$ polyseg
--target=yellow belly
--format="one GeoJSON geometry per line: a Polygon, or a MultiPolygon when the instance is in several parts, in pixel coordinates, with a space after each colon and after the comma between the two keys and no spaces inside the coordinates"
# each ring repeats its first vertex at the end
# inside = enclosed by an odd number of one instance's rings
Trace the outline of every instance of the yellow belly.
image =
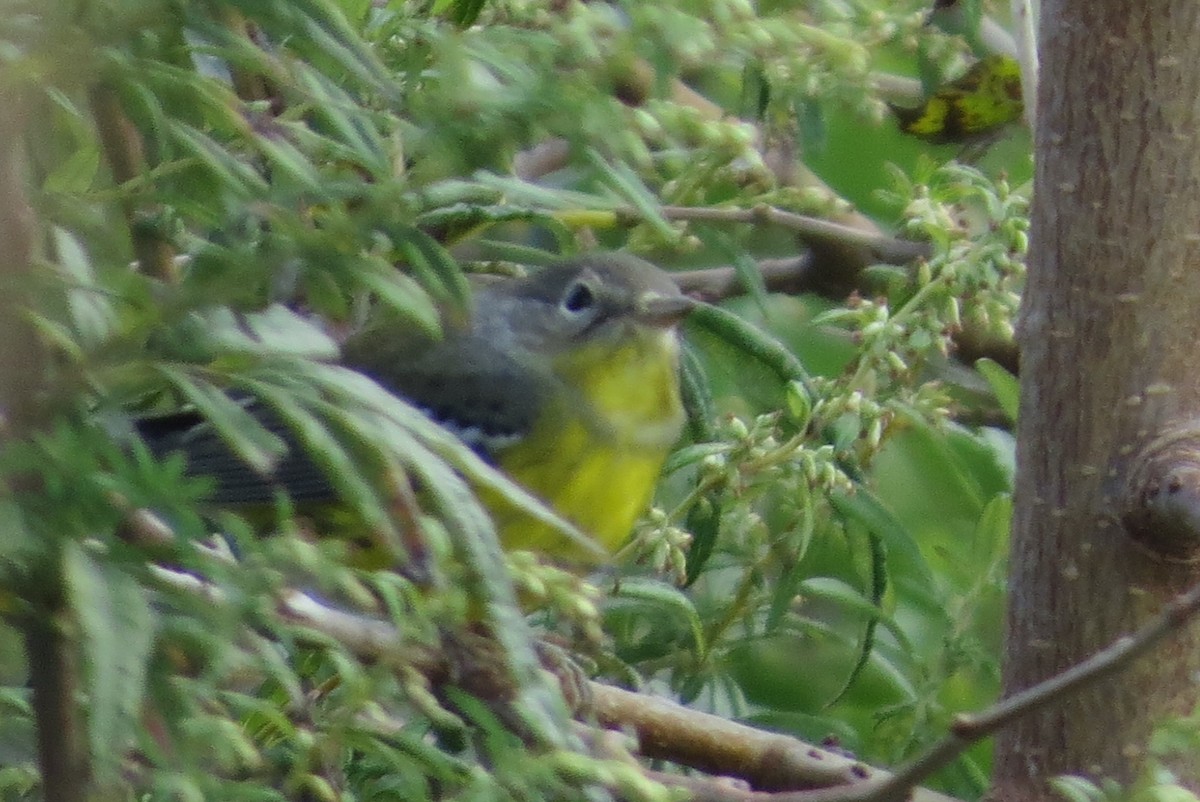
{"type": "MultiPolygon", "coordinates": [[[[590,535],[607,551],[615,551],[627,537],[638,517],[649,505],[667,451],[600,443],[580,423],[574,423],[555,438],[553,452],[536,453],[518,450],[508,459],[501,458],[501,465],[513,478],[562,516],[590,535]]],[[[504,547],[536,550],[569,559],[581,557],[563,536],[547,525],[536,521],[504,504],[492,504],[495,519],[504,547]]]]}
{"type": "MultiPolygon", "coordinates": [[[[560,396],[552,400],[532,432],[524,440],[497,454],[498,462],[508,474],[561,515],[592,536],[603,548],[614,552],[629,535],[636,520],[649,506],[664,460],[679,435],[684,417],[679,394],[676,339],[673,332],[654,332],[646,336],[629,338],[622,348],[602,354],[599,370],[595,353],[574,354],[575,362],[557,365],[559,375],[564,377],[560,396]]],[[[504,545],[508,548],[532,549],[568,559],[582,558],[560,534],[503,504],[490,503],[504,545]]]]}

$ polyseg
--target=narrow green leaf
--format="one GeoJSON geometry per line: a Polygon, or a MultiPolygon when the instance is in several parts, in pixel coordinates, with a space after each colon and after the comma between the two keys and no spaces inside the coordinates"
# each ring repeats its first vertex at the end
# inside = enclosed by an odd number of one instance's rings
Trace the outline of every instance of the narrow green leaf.
{"type": "Polygon", "coordinates": [[[363,39],[354,31],[337,5],[326,0],[291,0],[292,9],[299,13],[300,31],[305,37],[305,43],[315,47],[383,96],[394,100],[398,98],[398,92],[389,73],[363,39]]]}
{"type": "MultiPolygon", "coordinates": [[[[876,602],[842,580],[830,577],[810,577],[798,583],[798,591],[806,597],[833,602],[847,611],[859,615],[868,620],[873,619],[887,620],[887,616],[881,611],[876,602]]],[[[897,628],[894,622],[889,622],[893,628],[897,628]]]]}
{"type": "Polygon", "coordinates": [[[731,448],[726,444],[721,442],[706,442],[681,447],[673,452],[668,458],[662,471],[663,475],[667,475],[683,468],[697,463],[706,457],[716,454],[727,454],[731,448]]]}
{"type": "Polygon", "coordinates": [[[368,289],[375,293],[381,302],[404,318],[414,323],[424,333],[437,338],[440,334],[440,316],[436,307],[422,286],[411,277],[390,266],[384,266],[378,270],[364,270],[357,278],[368,289]]]}
{"type": "Polygon", "coordinates": [[[888,551],[888,560],[898,562],[897,569],[918,577],[932,588],[934,581],[933,574],[924,558],[914,537],[892,513],[872,494],[860,486],[854,494],[834,493],[829,496],[830,505],[845,519],[857,522],[869,531],[879,536],[888,551]]]}
{"type": "Polygon", "coordinates": [[[703,495],[688,511],[685,527],[692,537],[692,543],[687,553],[685,566],[686,580],[689,585],[700,577],[705,565],[714,552],[720,531],[723,508],[720,503],[721,493],[715,489],[703,495]]]}
{"type": "Polygon", "coordinates": [[[633,577],[622,579],[616,593],[617,598],[637,601],[649,605],[654,612],[654,616],[671,615],[682,619],[687,625],[697,655],[703,656],[707,649],[703,625],[691,598],[672,585],[650,579],[633,577]]]}
{"type": "MultiPolygon", "coordinates": [[[[455,435],[406,402],[385,390],[372,380],[345,367],[320,363],[304,363],[296,368],[311,386],[322,388],[332,399],[346,406],[356,406],[381,416],[417,438],[424,447],[460,471],[475,485],[498,493],[517,510],[544,524],[552,527],[570,541],[579,552],[600,560],[608,560],[609,554],[586,535],[551,511],[545,504],[481,458],[455,435]]],[[[440,460],[425,460],[431,465],[440,460]]],[[[457,487],[452,481],[448,487],[457,487]]]]}
{"type": "Polygon", "coordinates": [[[1049,783],[1053,790],[1063,797],[1066,802],[1100,802],[1108,797],[1097,785],[1086,779],[1076,776],[1060,776],[1049,779],[1049,783]]]}
{"type": "Polygon", "coordinates": [[[388,231],[404,259],[419,282],[437,301],[465,308],[470,299],[470,288],[459,264],[439,243],[420,229],[408,225],[396,224],[389,227],[388,231]]]}
{"type": "MultiPolygon", "coordinates": [[[[548,680],[532,647],[533,635],[517,601],[511,578],[501,567],[505,560],[494,525],[463,478],[440,459],[420,459],[411,465],[421,484],[432,497],[435,508],[455,537],[452,541],[468,577],[468,593],[481,605],[490,630],[501,648],[503,664],[516,686],[516,706],[529,728],[542,743],[560,748],[577,745],[569,714],[558,683],[548,680]]],[[[400,400],[388,395],[391,401],[381,405],[381,411],[401,408],[400,400]]]]}
{"type": "Polygon", "coordinates": [[[298,80],[315,101],[312,115],[321,124],[317,127],[333,135],[376,175],[381,177],[390,173],[392,168],[388,158],[388,147],[370,114],[339,86],[327,76],[316,70],[299,70],[298,80]]]}
{"type": "Polygon", "coordinates": [[[243,314],[240,319],[243,327],[251,335],[254,353],[261,354],[266,350],[274,353],[301,356],[313,359],[335,360],[339,355],[338,345],[328,333],[311,319],[281,304],[272,304],[261,311],[243,314]]]}
{"type": "Polygon", "coordinates": [[[452,0],[450,14],[451,21],[459,28],[466,28],[471,26],[477,19],[486,4],[486,0],[452,0]]]}
{"type": "Polygon", "coordinates": [[[159,364],[155,368],[181,392],[184,396],[217,431],[229,446],[252,468],[261,473],[267,473],[287,451],[287,446],[281,438],[267,430],[241,403],[232,399],[219,389],[206,382],[196,381],[183,370],[172,366],[159,364]]]}
{"type": "Polygon", "coordinates": [[[42,187],[43,191],[51,193],[82,193],[89,190],[99,170],[100,156],[98,147],[88,144],[79,147],[68,157],[60,162],[46,178],[42,187]]]}
{"type": "Polygon", "coordinates": [[[501,192],[507,203],[551,210],[570,210],[615,211],[623,206],[619,200],[583,192],[539,185],[511,176],[506,176],[480,171],[471,176],[482,187],[501,192]]]}
{"type": "Polygon", "coordinates": [[[320,193],[322,188],[322,179],[314,163],[291,143],[284,139],[268,135],[262,135],[254,138],[254,144],[269,161],[274,168],[276,180],[291,179],[304,191],[311,193],[320,193]]]}
{"type": "Polygon", "coordinates": [[[629,167],[620,163],[609,163],[597,150],[589,148],[586,153],[587,160],[613,190],[636,210],[642,220],[656,230],[660,236],[669,241],[675,239],[677,235],[671,224],[661,213],[658,199],[645,185],[629,167]]]}
{"type": "MultiPolygon", "coordinates": [[[[255,395],[271,406],[295,434],[307,453],[322,469],[342,499],[364,518],[367,525],[378,531],[396,535],[394,524],[386,506],[361,463],[334,434],[327,423],[300,404],[296,395],[267,382],[251,381],[246,384],[255,395]]],[[[340,416],[341,424],[351,424],[351,417],[335,407],[326,407],[325,411],[340,416]]]]}
{"type": "Polygon", "coordinates": [[[505,261],[528,266],[548,266],[562,260],[565,254],[561,251],[554,251],[528,245],[484,238],[477,240],[474,244],[485,259],[505,261]]]}
{"type": "Polygon", "coordinates": [[[717,439],[714,423],[716,416],[715,407],[709,382],[702,363],[694,348],[685,342],[682,351],[680,372],[683,404],[688,418],[688,427],[693,440],[698,443],[710,442],[717,439]]]}
{"type": "Polygon", "coordinates": [[[769,312],[766,305],[767,291],[766,284],[757,262],[725,232],[708,225],[693,224],[690,229],[704,244],[718,255],[731,263],[742,285],[765,316],[769,312]]]}
{"type": "Polygon", "coordinates": [[[505,193],[494,187],[488,186],[473,180],[458,178],[447,178],[419,188],[416,198],[418,209],[421,213],[459,204],[482,205],[497,205],[506,200],[505,193]]]}
{"type": "Polygon", "coordinates": [[[416,229],[414,233],[414,239],[448,293],[451,302],[460,307],[466,307],[470,298],[470,288],[459,264],[443,246],[423,231],[416,229]]]}
{"type": "Polygon", "coordinates": [[[1008,546],[1013,510],[1012,497],[1008,494],[998,494],[986,504],[974,531],[974,564],[980,568],[997,566],[1008,554],[1008,546]]]}
{"type": "Polygon", "coordinates": [[[68,291],[67,299],[72,325],[83,348],[95,347],[109,337],[117,323],[117,316],[108,296],[97,284],[95,273],[89,256],[83,245],[73,233],[56,226],[52,232],[59,265],[70,277],[74,285],[68,291]]]}
{"type": "Polygon", "coordinates": [[[241,196],[266,195],[269,189],[267,182],[254,170],[207,135],[187,124],[176,120],[168,121],[169,130],[177,144],[184,148],[220,180],[224,188],[241,196]]]}
{"type": "Polygon", "coordinates": [[[802,362],[783,344],[772,336],[753,326],[737,315],[720,307],[709,304],[698,304],[688,317],[687,326],[696,326],[712,334],[756,360],[775,373],[782,382],[799,382],[811,398],[812,394],[808,373],[802,362]]]}
{"type": "Polygon", "coordinates": [[[0,563],[1,567],[26,566],[33,564],[34,555],[44,554],[49,544],[42,539],[34,535],[26,524],[25,513],[15,499],[10,495],[0,499],[0,563]]]}
{"type": "Polygon", "coordinates": [[[84,361],[86,355],[79,342],[74,331],[56,320],[31,312],[28,317],[30,322],[47,345],[58,351],[71,362],[80,363],[84,361]]]}
{"type": "Polygon", "coordinates": [[[149,656],[155,629],[154,615],[138,583],[118,566],[103,562],[75,542],[67,541],[65,553],[65,574],[69,603],[80,624],[89,707],[87,722],[93,768],[101,785],[117,779],[122,759],[140,728],[139,718],[149,656]]]}
{"type": "Polygon", "coordinates": [[[1016,424],[1019,408],[1020,390],[1019,379],[997,362],[989,358],[983,358],[976,361],[975,368],[989,384],[1003,412],[1011,423],[1016,424]]]}

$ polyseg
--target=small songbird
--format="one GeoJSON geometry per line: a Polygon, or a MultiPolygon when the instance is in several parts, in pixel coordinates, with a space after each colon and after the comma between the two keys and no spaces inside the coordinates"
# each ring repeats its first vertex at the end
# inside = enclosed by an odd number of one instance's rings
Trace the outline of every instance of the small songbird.
{"type": "MultiPolygon", "coordinates": [[[[475,286],[468,315],[444,315],[441,340],[416,331],[394,319],[380,318],[344,344],[341,361],[421,409],[610,551],[619,547],[649,503],[665,458],[679,436],[685,418],[680,397],[678,324],[694,306],[667,273],[633,256],[608,252],[571,259],[518,279],[496,280],[475,286]]],[[[284,430],[291,454],[269,475],[257,474],[222,443],[211,426],[194,420],[185,428],[160,418],[139,427],[153,453],[184,452],[191,473],[211,476],[216,484],[212,502],[231,505],[265,504],[281,489],[302,505],[334,501],[332,486],[284,430]]],[[[571,543],[548,524],[535,520],[491,493],[483,496],[506,548],[536,549],[554,558],[576,559],[571,543]]]]}

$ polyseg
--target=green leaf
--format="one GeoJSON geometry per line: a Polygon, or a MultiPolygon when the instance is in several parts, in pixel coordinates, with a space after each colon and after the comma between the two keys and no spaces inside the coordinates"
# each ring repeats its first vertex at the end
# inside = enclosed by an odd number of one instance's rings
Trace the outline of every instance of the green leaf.
{"type": "Polygon", "coordinates": [[[427,261],[447,293],[451,302],[461,308],[469,304],[470,288],[459,264],[440,243],[419,229],[414,229],[413,236],[416,243],[423,253],[427,261]]]}
{"type": "Polygon", "coordinates": [[[221,145],[204,133],[189,125],[176,119],[168,121],[170,132],[178,145],[189,152],[198,162],[206,167],[221,183],[222,188],[243,197],[266,195],[269,191],[269,185],[258,173],[221,145]]]}
{"type": "MultiPolygon", "coordinates": [[[[452,497],[463,484],[443,463],[449,463],[479,488],[496,492],[518,511],[553,528],[573,544],[583,554],[598,560],[608,559],[610,555],[585,534],[558,516],[543,503],[484,460],[455,435],[406,402],[385,390],[372,380],[356,372],[340,366],[317,363],[307,363],[296,367],[308,383],[321,388],[344,407],[358,407],[365,412],[381,417],[378,426],[396,426],[419,441],[422,447],[405,455],[415,470],[424,473],[435,490],[443,480],[447,491],[446,503],[452,511],[454,503],[462,504],[462,498],[452,497]]],[[[468,488],[466,494],[478,508],[468,488]]]]}
{"type": "Polygon", "coordinates": [[[693,224],[691,230],[702,242],[718,256],[730,262],[743,287],[765,316],[768,312],[766,304],[767,292],[765,280],[757,262],[744,248],[740,246],[725,232],[707,225],[693,224]]]}
{"type": "Polygon", "coordinates": [[[376,175],[381,177],[388,175],[391,168],[386,145],[370,115],[370,111],[361,107],[346,91],[327,76],[315,70],[300,70],[298,77],[300,84],[313,96],[314,107],[311,111],[315,120],[320,121],[319,130],[326,130],[339,141],[376,175]]]}
{"type": "Polygon", "coordinates": [[[919,546],[910,532],[876,497],[864,488],[859,487],[854,494],[833,493],[829,497],[830,505],[844,518],[857,522],[873,534],[878,535],[888,551],[888,558],[894,569],[912,574],[932,588],[934,580],[932,573],[921,552],[919,546]]]}
{"type": "MultiPolygon", "coordinates": [[[[320,466],[343,500],[360,514],[368,525],[377,531],[390,534],[394,545],[400,541],[387,508],[364,466],[331,430],[328,424],[317,415],[302,406],[297,396],[267,382],[249,381],[247,385],[251,391],[269,405],[284,420],[303,446],[306,453],[320,466]]],[[[321,403],[324,413],[336,416],[336,422],[346,426],[353,426],[354,419],[338,407],[321,403]]]]}
{"type": "Polygon", "coordinates": [[[12,495],[0,497],[0,545],[0,580],[3,580],[3,572],[16,567],[24,570],[37,556],[45,553],[48,544],[31,532],[25,518],[26,513],[12,495]]]}
{"type": "Polygon", "coordinates": [[[243,313],[234,311],[226,306],[205,310],[202,316],[206,335],[210,340],[210,347],[218,349],[223,354],[246,354],[261,357],[269,354],[301,356],[312,359],[335,360],[340,352],[337,344],[324,329],[311,319],[281,304],[273,304],[260,311],[243,313]]]}
{"type": "Polygon", "coordinates": [[[322,179],[314,163],[303,153],[287,140],[269,135],[255,137],[254,144],[269,160],[274,169],[273,178],[277,181],[289,179],[297,184],[306,193],[320,194],[322,179]]]}
{"type": "Polygon", "coordinates": [[[55,249],[60,267],[68,274],[74,286],[68,290],[68,302],[72,326],[84,348],[95,347],[109,337],[117,324],[117,316],[108,297],[98,284],[90,258],[84,246],[74,234],[56,226],[53,231],[55,249]]]}
{"type": "Polygon", "coordinates": [[[694,347],[685,342],[682,347],[680,373],[683,404],[688,417],[688,426],[692,439],[699,444],[717,439],[714,424],[716,413],[710,384],[707,378],[704,366],[694,347]]]}
{"type": "Polygon", "coordinates": [[[141,728],[139,718],[149,656],[155,629],[155,618],[141,588],[135,579],[118,566],[102,561],[74,542],[67,542],[64,558],[68,601],[79,621],[88,687],[88,729],[93,768],[101,785],[117,778],[124,754],[141,728]]]}
{"type": "Polygon", "coordinates": [[[676,233],[671,224],[661,213],[659,200],[627,165],[607,161],[596,149],[588,149],[586,155],[589,163],[618,195],[635,209],[643,222],[651,226],[664,240],[671,241],[676,238],[676,233]]]}
{"type": "Polygon", "coordinates": [[[256,352],[269,351],[274,353],[302,356],[312,359],[336,359],[339,354],[338,345],[328,333],[311,319],[298,313],[282,304],[272,304],[262,311],[248,313],[242,316],[243,325],[252,335],[257,346],[256,352]]]}
{"type": "Polygon", "coordinates": [[[183,370],[172,366],[159,364],[156,368],[197,410],[217,431],[234,452],[252,468],[260,473],[268,473],[287,450],[287,446],[281,438],[267,430],[243,405],[209,383],[195,380],[183,370]]]}
{"type": "Polygon", "coordinates": [[[288,5],[290,20],[296,27],[296,33],[302,37],[301,42],[333,60],[373,90],[389,100],[398,99],[398,94],[392,77],[365,40],[352,28],[337,4],[326,0],[291,0],[288,5]]]}
{"type": "Polygon", "coordinates": [[[83,193],[90,189],[99,170],[100,160],[99,148],[93,145],[82,145],[56,167],[46,178],[42,186],[43,191],[53,193],[83,193]]]}
{"type": "Polygon", "coordinates": [[[989,384],[1003,412],[1011,423],[1016,424],[1019,408],[1020,390],[1019,379],[997,362],[989,358],[983,358],[976,361],[975,368],[989,384]]]}
{"type": "Polygon", "coordinates": [[[1198,797],[1189,790],[1178,784],[1168,783],[1166,784],[1157,784],[1146,789],[1144,793],[1147,802],[1198,802],[1198,797]]]}
{"type": "Polygon", "coordinates": [[[390,227],[389,232],[395,241],[396,247],[409,269],[427,292],[438,302],[451,304],[464,309],[469,301],[470,289],[459,265],[436,241],[420,230],[412,226],[397,224],[390,227]]]}
{"type": "Polygon", "coordinates": [[[985,505],[974,532],[974,551],[971,562],[981,570],[1000,564],[1007,556],[1013,509],[1012,498],[1009,494],[998,494],[985,505]]]}
{"type": "Polygon", "coordinates": [[[466,28],[474,23],[486,4],[486,0],[437,0],[432,11],[436,14],[446,14],[455,25],[460,28],[466,28]]]}
{"type": "Polygon", "coordinates": [[[381,302],[404,318],[412,322],[424,334],[434,337],[440,337],[441,328],[438,310],[421,284],[413,278],[386,264],[379,269],[366,269],[359,274],[358,279],[365,287],[374,292],[381,302]]]}
{"type": "Polygon", "coordinates": [[[615,211],[623,206],[620,201],[612,198],[578,191],[540,185],[512,176],[506,176],[480,171],[471,177],[480,187],[500,192],[508,203],[535,208],[564,211],[569,210],[615,211]]]}
{"type": "Polygon", "coordinates": [[[682,619],[686,624],[692,639],[696,654],[702,657],[707,649],[702,622],[690,597],[681,592],[678,588],[660,581],[635,577],[622,579],[615,594],[615,598],[636,601],[646,604],[655,618],[666,615],[682,619]]]}
{"type": "Polygon", "coordinates": [[[1102,790],[1092,782],[1084,778],[1076,776],[1062,776],[1049,779],[1050,786],[1068,802],[1098,802],[1106,797],[1102,790]]]}
{"type": "Polygon", "coordinates": [[[723,308],[709,304],[698,304],[688,316],[687,325],[697,327],[719,338],[731,346],[742,351],[774,372],[782,383],[797,381],[804,387],[808,395],[812,396],[808,372],[801,361],[780,341],[749,323],[736,314],[723,308]]]}

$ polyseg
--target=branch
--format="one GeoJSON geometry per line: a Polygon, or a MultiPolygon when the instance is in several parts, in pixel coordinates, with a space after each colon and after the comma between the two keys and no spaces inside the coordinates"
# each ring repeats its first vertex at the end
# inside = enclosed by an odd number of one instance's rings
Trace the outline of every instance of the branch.
{"type": "MultiPolygon", "coordinates": [[[[845,787],[888,778],[888,773],[791,737],[736,723],[715,715],[690,709],[668,700],[628,691],[592,681],[590,686],[595,714],[601,723],[614,727],[631,727],[638,733],[640,753],[649,758],[664,759],[715,774],[736,776],[765,791],[804,788],[836,788],[844,793],[845,787]]],[[[785,802],[789,800],[814,800],[813,792],[791,793],[740,792],[723,798],[785,802]]],[[[946,802],[952,798],[922,789],[913,795],[915,802],[946,802]]],[[[671,774],[657,777],[666,784],[672,784],[671,774]]]]}
{"type": "MultiPolygon", "coordinates": [[[[582,693],[598,721],[611,727],[631,727],[638,733],[641,751],[646,757],[667,759],[691,767],[737,776],[764,788],[823,788],[890,776],[860,762],[783,735],[766,732],[670,702],[587,680],[582,693]]],[[[314,645],[323,646],[329,640],[337,641],[361,659],[398,668],[412,668],[436,684],[452,682],[477,695],[488,692],[495,670],[485,663],[463,670],[452,665],[445,653],[411,641],[390,623],[368,616],[335,609],[298,590],[286,590],[277,596],[276,609],[281,618],[312,632],[314,645]]],[[[819,802],[816,797],[740,791],[725,780],[712,780],[702,798],[730,802],[819,802]]],[[[185,592],[200,594],[211,604],[227,603],[218,588],[190,573],[155,567],[153,574],[158,581],[185,592]]],[[[954,802],[950,797],[919,789],[912,798],[917,802],[954,802]]],[[[696,782],[666,774],[653,774],[654,779],[681,787],[694,787],[696,782]]]]}
{"type": "MultiPolygon", "coordinates": [[[[250,70],[244,64],[233,62],[227,64],[231,81],[235,92],[240,99],[251,102],[256,101],[269,101],[271,114],[282,114],[284,103],[274,83],[264,74],[250,70]]],[[[262,41],[257,28],[238,10],[229,5],[218,9],[221,20],[233,37],[245,40],[260,51],[264,57],[272,51],[262,41]]]]}
{"type": "MultiPolygon", "coordinates": [[[[116,91],[110,85],[98,84],[90,90],[89,97],[99,136],[114,183],[119,186],[142,176],[146,168],[141,136],[125,114],[116,91]]],[[[146,274],[165,281],[173,282],[179,277],[172,249],[148,219],[147,210],[140,209],[132,196],[122,194],[122,208],[139,269],[146,274]]]]}
{"type": "MultiPolygon", "coordinates": [[[[760,127],[744,120],[739,121],[755,130],[754,143],[779,186],[812,188],[832,199],[842,199],[802,162],[795,154],[794,142],[785,136],[770,142],[760,127]]],[[[848,288],[852,287],[857,274],[873,260],[861,247],[852,246],[835,237],[817,249],[818,272],[848,288]]],[[[513,164],[515,173],[524,180],[534,181],[567,165],[571,149],[565,140],[553,138],[516,155],[513,164]]],[[[654,67],[644,60],[637,59],[621,74],[615,77],[615,95],[629,106],[640,106],[651,94],[658,81],[654,67]]],[[[670,100],[678,105],[694,109],[704,120],[717,121],[733,119],[724,109],[675,77],[667,83],[670,100]]],[[[884,236],[875,222],[861,213],[852,210],[834,213],[832,224],[855,230],[872,237],[884,236]]]]}
{"type": "Polygon", "coordinates": [[[979,714],[958,716],[951,725],[950,733],[932,747],[891,775],[879,771],[853,785],[828,788],[817,791],[766,795],[732,790],[728,793],[709,790],[692,798],[709,802],[900,802],[924,799],[929,792],[914,789],[917,784],[959,757],[967,748],[1017,719],[1061,701],[1068,695],[1118,674],[1168,636],[1186,626],[1200,610],[1200,583],[1167,604],[1159,615],[1131,635],[1120,638],[1082,663],[1001,701],[979,714]]]}
{"type": "MultiPolygon", "coordinates": [[[[671,276],[685,293],[705,302],[711,303],[745,294],[747,290],[736,268],[732,267],[717,267],[717,268],[672,272],[671,276]]],[[[798,294],[813,290],[814,276],[811,256],[806,254],[795,258],[774,260],[762,260],[758,263],[759,271],[768,292],[798,294]]]]}
{"type": "MultiPolygon", "coordinates": [[[[693,207],[663,206],[660,210],[665,219],[674,220],[777,225],[793,231],[801,239],[814,246],[864,249],[872,261],[901,265],[930,254],[931,249],[928,243],[903,240],[887,236],[879,232],[799,214],[762,204],[749,209],[720,207],[693,207]]],[[[636,211],[628,210],[627,215],[636,216],[636,211]]]]}
{"type": "Polygon", "coordinates": [[[1046,680],[1001,701],[979,714],[958,716],[952,724],[950,733],[926,752],[902,768],[891,778],[864,795],[842,797],[843,802],[897,802],[906,798],[911,788],[955,759],[972,744],[992,734],[1015,719],[1059,702],[1066,696],[1119,673],[1169,635],[1183,628],[1200,610],[1200,583],[1167,604],[1159,615],[1132,634],[1119,638],[1106,648],[1084,661],[1046,680]]]}
{"type": "MultiPolygon", "coordinates": [[[[32,295],[34,222],[26,194],[23,143],[26,130],[26,107],[19,91],[7,85],[0,96],[0,206],[0,344],[0,408],[6,440],[25,438],[36,432],[46,418],[50,363],[44,345],[28,318],[36,300],[32,295]]],[[[51,543],[22,577],[20,618],[30,672],[40,774],[45,802],[72,802],[86,798],[90,775],[83,714],[76,700],[79,692],[79,673],[73,642],[66,630],[68,623],[60,550],[51,543]]],[[[39,493],[32,478],[10,476],[7,493],[39,493]]]]}

